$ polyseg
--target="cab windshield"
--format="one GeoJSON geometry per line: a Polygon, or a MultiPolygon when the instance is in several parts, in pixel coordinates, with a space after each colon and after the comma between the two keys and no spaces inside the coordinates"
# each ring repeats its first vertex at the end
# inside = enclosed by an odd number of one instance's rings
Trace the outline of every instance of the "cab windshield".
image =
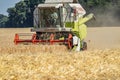
{"type": "Polygon", "coordinates": [[[60,11],[59,13],[60,10],[57,8],[58,9],[54,8],[43,8],[41,9],[40,10],[40,26],[41,28],[48,27],[48,28],[51,27],[58,27],[56,28],[61,27],[60,11]]]}

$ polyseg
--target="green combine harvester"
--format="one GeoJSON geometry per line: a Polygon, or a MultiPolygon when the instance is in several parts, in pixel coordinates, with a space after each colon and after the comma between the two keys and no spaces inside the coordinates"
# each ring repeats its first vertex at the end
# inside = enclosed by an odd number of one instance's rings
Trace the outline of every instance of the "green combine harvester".
{"type": "Polygon", "coordinates": [[[84,16],[86,13],[86,12],[77,0],[45,0],[44,4],[39,4],[34,11],[34,26],[31,30],[31,32],[36,32],[33,34],[31,39],[20,39],[20,36],[30,36],[31,34],[19,33],[15,34],[15,38],[14,40],[15,44],[22,43],[22,42],[26,42],[36,44],[49,44],[51,45],[56,44],[65,45],[69,48],[67,49],[78,51],[82,50],[86,50],[87,48],[87,43],[83,41],[86,37],[87,33],[87,26],[84,24],[88,21],[93,18],[94,15],[92,14],[90,14],[84,17],[84,16]]]}

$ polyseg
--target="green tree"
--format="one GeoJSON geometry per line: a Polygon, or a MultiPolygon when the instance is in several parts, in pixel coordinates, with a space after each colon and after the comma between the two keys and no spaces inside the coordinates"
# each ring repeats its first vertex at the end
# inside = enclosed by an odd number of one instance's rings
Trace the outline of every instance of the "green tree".
{"type": "Polygon", "coordinates": [[[15,6],[16,7],[11,8],[8,8],[7,12],[10,14],[8,15],[9,17],[8,16],[9,20],[8,22],[9,26],[14,26],[12,27],[18,26],[19,27],[24,26],[24,25],[26,18],[26,7],[27,5],[23,2],[22,1],[18,2],[15,6]]]}
{"type": "Polygon", "coordinates": [[[94,7],[99,6],[103,6],[108,5],[106,4],[114,1],[115,2],[117,0],[79,0],[79,2],[80,2],[87,7],[94,7]]]}
{"type": "Polygon", "coordinates": [[[7,16],[6,16],[2,14],[0,14],[0,27],[6,27],[6,23],[8,20],[7,16]]]}
{"type": "Polygon", "coordinates": [[[43,0],[23,0],[25,1],[21,1],[16,4],[15,7],[11,8],[8,8],[7,13],[8,11],[9,16],[8,14],[9,22],[8,20],[7,25],[15,27],[15,26],[18,27],[29,27],[33,26],[33,12],[35,8],[35,6],[37,6],[40,2],[41,4],[43,0]]]}

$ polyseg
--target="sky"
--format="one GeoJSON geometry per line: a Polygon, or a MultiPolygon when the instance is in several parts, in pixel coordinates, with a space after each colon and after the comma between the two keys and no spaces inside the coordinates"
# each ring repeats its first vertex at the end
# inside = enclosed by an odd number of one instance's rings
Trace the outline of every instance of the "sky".
{"type": "Polygon", "coordinates": [[[18,2],[22,0],[0,0],[0,14],[8,15],[7,10],[8,8],[13,7],[16,5],[14,4],[18,2]]]}

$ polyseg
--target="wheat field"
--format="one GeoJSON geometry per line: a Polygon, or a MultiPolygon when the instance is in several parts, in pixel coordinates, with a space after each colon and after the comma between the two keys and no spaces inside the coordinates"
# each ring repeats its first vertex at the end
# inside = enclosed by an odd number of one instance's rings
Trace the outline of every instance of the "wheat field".
{"type": "MultiPolygon", "coordinates": [[[[111,46],[108,45],[109,42],[108,41],[105,45],[104,40],[105,40],[109,39],[107,38],[103,40],[104,45],[105,46],[101,47],[103,45],[102,42],[100,46],[98,46],[99,40],[97,40],[96,35],[98,34],[95,34],[95,37],[90,37],[89,35],[92,34],[91,31],[97,31],[93,33],[100,32],[95,29],[97,28],[93,28],[88,29],[88,38],[87,36],[86,40],[88,43],[88,48],[90,48],[86,51],[77,52],[69,51],[68,51],[66,47],[62,45],[36,45],[24,45],[22,44],[18,45],[14,45],[13,41],[14,39],[14,34],[23,32],[27,33],[31,32],[29,28],[19,29],[21,28],[13,29],[15,28],[12,28],[8,29],[0,29],[0,80],[120,80],[120,55],[119,38],[119,34],[113,38],[113,40],[109,40],[115,42],[115,44],[110,44],[111,46]],[[93,43],[94,39],[96,39],[96,40],[93,46],[93,43]],[[116,38],[117,36],[117,40],[114,39],[116,38]]],[[[117,28],[115,32],[118,33],[120,29],[117,28]]]]}

